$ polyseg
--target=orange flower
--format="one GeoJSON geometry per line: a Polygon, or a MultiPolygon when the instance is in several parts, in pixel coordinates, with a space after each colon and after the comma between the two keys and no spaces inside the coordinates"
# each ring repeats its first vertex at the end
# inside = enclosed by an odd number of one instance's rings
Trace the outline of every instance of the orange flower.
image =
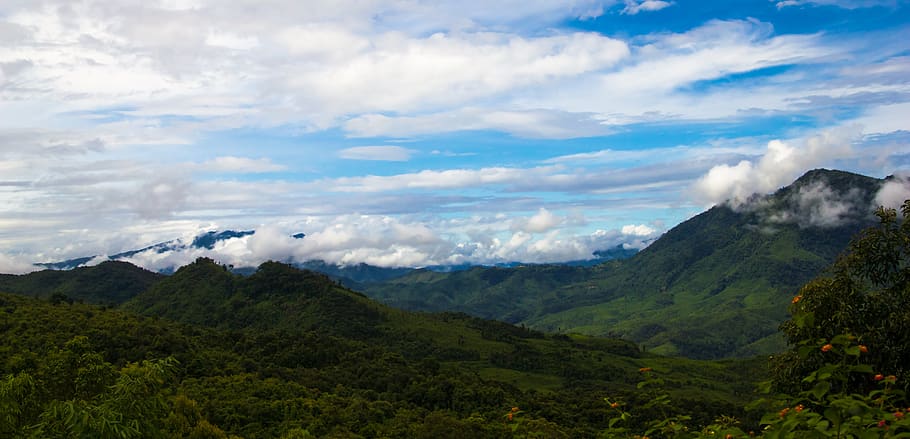
{"type": "Polygon", "coordinates": [[[512,414],[511,412],[507,414],[507,418],[510,422],[513,418],[513,412],[512,414]]]}
{"type": "Polygon", "coordinates": [[[877,374],[872,378],[876,381],[880,381],[884,379],[884,376],[881,374],[877,374]]]}
{"type": "Polygon", "coordinates": [[[512,413],[515,413],[519,411],[519,408],[517,407],[512,407],[511,410],[512,413]]]}
{"type": "Polygon", "coordinates": [[[617,408],[621,405],[617,402],[614,402],[609,405],[613,408],[617,408]]]}
{"type": "Polygon", "coordinates": [[[789,413],[790,409],[789,407],[782,409],[779,413],[780,417],[782,418],[786,416],[789,413]]]}
{"type": "Polygon", "coordinates": [[[726,434],[725,437],[725,439],[733,439],[734,436],[731,434],[726,434]]]}
{"type": "Polygon", "coordinates": [[[868,353],[868,349],[867,346],[863,345],[858,345],[860,352],[864,353],[868,353]]]}
{"type": "Polygon", "coordinates": [[[898,378],[894,375],[890,375],[884,378],[891,383],[895,383],[897,379],[898,378]]]}
{"type": "Polygon", "coordinates": [[[796,412],[799,413],[804,410],[804,406],[801,404],[800,404],[796,406],[795,409],[796,412]]]}
{"type": "Polygon", "coordinates": [[[833,349],[833,345],[831,344],[826,344],[821,347],[821,351],[823,352],[827,352],[833,349]]]}
{"type": "Polygon", "coordinates": [[[898,411],[893,414],[895,418],[899,419],[903,419],[905,416],[904,412],[898,411]]]}
{"type": "Polygon", "coordinates": [[[653,369],[649,367],[643,367],[639,369],[639,371],[640,373],[651,372],[653,369]]]}
{"type": "Polygon", "coordinates": [[[792,304],[796,304],[797,303],[802,299],[802,295],[795,295],[792,300],[792,304]]]}

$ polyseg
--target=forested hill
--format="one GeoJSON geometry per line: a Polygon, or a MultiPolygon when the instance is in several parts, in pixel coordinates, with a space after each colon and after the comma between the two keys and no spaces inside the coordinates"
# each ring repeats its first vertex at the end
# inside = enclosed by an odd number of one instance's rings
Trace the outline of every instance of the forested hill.
{"type": "Polygon", "coordinates": [[[82,301],[90,303],[116,305],[124,302],[146,290],[165,277],[125,262],[107,261],[95,266],[87,267],[79,267],[69,271],[52,270],[48,269],[23,275],[0,274],[0,291],[22,294],[48,299],[54,296],[57,301],[82,301]]]}
{"type": "Polygon", "coordinates": [[[854,233],[874,223],[874,197],[884,180],[838,171],[814,170],[772,195],[714,207],[678,225],[633,258],[588,268],[551,267],[481,268],[455,273],[416,272],[398,279],[366,286],[363,291],[380,301],[410,309],[460,311],[479,316],[523,324],[545,331],[610,335],[634,340],[657,352],[701,358],[714,358],[776,352],[784,346],[776,328],[786,317],[786,305],[796,290],[826,267],[845,249],[854,233]]]}
{"type": "Polygon", "coordinates": [[[630,402],[642,402],[648,397],[635,389],[642,367],[654,368],[665,378],[678,409],[704,424],[721,414],[744,415],[740,405],[749,398],[760,362],[718,363],[652,356],[626,341],[576,336],[549,335],[528,329],[460,314],[416,314],[383,306],[338,285],[326,277],[278,263],[264,263],[255,274],[244,278],[207,259],[199,259],[130,300],[121,309],[0,294],[0,375],[5,377],[0,405],[18,416],[0,418],[0,437],[14,437],[26,430],[50,437],[67,437],[80,431],[108,431],[113,438],[120,429],[136,426],[144,433],[125,437],[225,437],[229,434],[250,438],[306,437],[506,437],[511,434],[542,434],[547,437],[594,437],[607,426],[604,396],[621,397],[630,402]],[[504,422],[507,412],[519,417],[520,425],[504,422]],[[130,404],[122,404],[120,392],[128,392],[130,404]],[[127,364],[152,358],[160,361],[127,364]]]}
{"type": "Polygon", "coordinates": [[[263,263],[256,272],[248,276],[237,275],[210,259],[202,258],[182,268],[125,304],[123,308],[137,313],[162,317],[186,323],[229,329],[249,328],[291,330],[319,330],[324,332],[361,336],[372,334],[383,320],[379,310],[381,306],[362,295],[343,288],[325,275],[274,262],[263,263]]]}

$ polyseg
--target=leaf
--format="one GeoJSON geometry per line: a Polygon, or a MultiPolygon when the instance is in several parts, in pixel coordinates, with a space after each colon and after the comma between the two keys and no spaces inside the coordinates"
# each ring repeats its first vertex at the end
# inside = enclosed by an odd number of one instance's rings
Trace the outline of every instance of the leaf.
{"type": "Polygon", "coordinates": [[[842,421],[841,415],[838,410],[830,407],[824,411],[824,416],[829,420],[835,425],[840,425],[842,421]]]}
{"type": "Polygon", "coordinates": [[[824,395],[827,394],[831,387],[830,383],[826,381],[819,381],[813,388],[810,392],[817,400],[821,400],[824,395]]]}
{"type": "Polygon", "coordinates": [[[866,373],[870,374],[874,372],[874,370],[871,365],[867,364],[858,364],[860,365],[856,365],[850,366],[849,370],[852,372],[859,373],[866,373]]]}

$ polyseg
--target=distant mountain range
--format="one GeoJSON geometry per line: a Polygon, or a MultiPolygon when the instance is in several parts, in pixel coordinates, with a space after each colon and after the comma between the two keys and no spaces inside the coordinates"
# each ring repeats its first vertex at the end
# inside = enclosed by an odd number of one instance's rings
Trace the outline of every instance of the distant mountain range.
{"type": "MultiPolygon", "coordinates": [[[[155,244],[139,249],[126,251],[105,257],[113,261],[126,259],[145,252],[163,253],[183,250],[191,248],[212,250],[217,242],[238,238],[254,234],[254,230],[244,231],[237,231],[228,230],[224,231],[210,231],[196,236],[192,241],[188,243],[181,239],[177,239],[155,244]]],[[[92,256],[80,257],[57,262],[38,263],[34,265],[53,270],[68,270],[84,266],[102,255],[94,255],[92,256]]],[[[170,267],[165,273],[172,273],[177,267],[170,267]]],[[[296,238],[303,238],[304,234],[300,233],[292,236],[296,238]]]]}
{"type": "MultiPolygon", "coordinates": [[[[143,252],[153,252],[158,254],[183,251],[191,249],[214,249],[217,243],[255,234],[255,230],[236,231],[227,230],[223,231],[211,231],[198,235],[188,242],[181,239],[175,239],[134,250],[126,251],[105,257],[97,255],[74,258],[62,261],[37,263],[34,265],[52,270],[70,270],[87,265],[100,258],[113,261],[125,261],[143,252]]],[[[309,260],[304,262],[284,261],[297,267],[326,274],[348,286],[355,287],[365,283],[380,282],[398,278],[417,269],[412,267],[379,267],[363,263],[353,264],[335,264],[320,260],[309,260]]],[[[628,258],[639,252],[638,248],[626,248],[621,245],[612,248],[595,251],[591,259],[562,262],[555,264],[570,266],[592,266],[611,260],[628,258]]],[[[435,265],[421,268],[436,272],[454,272],[468,270],[478,265],[460,264],[458,265],[435,265]]],[[[257,270],[257,266],[233,266],[229,268],[235,273],[249,275],[257,270]]],[[[507,262],[489,265],[495,267],[515,267],[529,265],[522,262],[507,262]]],[[[162,274],[172,274],[179,266],[170,266],[158,271],[162,274]]],[[[302,233],[297,233],[291,236],[296,239],[304,239],[306,235],[302,233]]]]}
{"type": "MultiPolygon", "coordinates": [[[[631,340],[656,353],[702,358],[717,358],[773,353],[784,347],[776,328],[786,317],[787,304],[797,290],[831,264],[860,230],[875,223],[873,212],[876,194],[887,180],[838,171],[813,170],[773,194],[718,205],[673,228],[641,252],[619,248],[598,252],[599,259],[577,263],[533,265],[515,263],[492,267],[464,266],[428,267],[420,269],[375,267],[364,264],[341,266],[320,261],[297,262],[296,267],[324,273],[341,284],[393,307],[420,311],[453,311],[525,326],[542,331],[611,336],[631,340]]],[[[0,276],[0,290],[23,292],[32,278],[42,289],[29,288],[34,296],[61,293],[77,300],[119,304],[158,281],[145,275],[132,274],[122,265],[103,264],[73,271],[74,277],[63,277],[48,270],[22,277],[0,276]],[[89,288],[74,288],[106,277],[134,277],[132,288],[124,286],[116,296],[100,298],[89,288]]],[[[125,258],[143,251],[167,252],[184,248],[212,248],[220,241],[240,238],[256,233],[251,231],[208,232],[188,242],[176,240],[109,257],[125,258]]],[[[95,258],[83,258],[43,265],[50,268],[71,268],[95,258]]],[[[225,270],[253,276],[257,268],[224,266],[225,270]]]]}
{"type": "Polygon", "coordinates": [[[776,328],[786,317],[787,303],[799,288],[835,260],[856,233],[874,223],[874,199],[885,180],[839,171],[813,170],[774,194],[716,206],[676,226],[635,256],[590,267],[530,266],[511,268],[476,268],[451,274],[419,270],[396,279],[358,286],[359,290],[380,301],[400,308],[427,311],[459,311],[547,331],[615,336],[640,342],[645,347],[664,354],[679,354],[695,358],[715,358],[777,352],[784,346],[776,328]]]}

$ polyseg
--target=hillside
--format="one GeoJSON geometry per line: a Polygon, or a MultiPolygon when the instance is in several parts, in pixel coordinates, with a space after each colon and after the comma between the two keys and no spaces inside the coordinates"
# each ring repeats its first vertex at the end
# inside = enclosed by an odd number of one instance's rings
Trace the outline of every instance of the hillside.
{"type": "Polygon", "coordinates": [[[164,277],[159,274],[153,273],[125,262],[106,261],[95,266],[76,268],[70,271],[44,270],[23,275],[0,274],[0,291],[27,295],[35,297],[46,298],[56,295],[58,300],[80,301],[99,304],[120,304],[144,291],[164,277]]]}
{"type": "MultiPolygon", "coordinates": [[[[643,397],[635,389],[641,367],[652,367],[663,375],[680,409],[703,423],[722,413],[742,416],[741,403],[749,397],[761,362],[710,362],[659,357],[640,352],[634,344],[617,340],[575,336],[556,336],[460,314],[420,314],[389,308],[339,286],[325,276],[269,262],[248,278],[233,274],[211,260],[200,259],[159,282],[118,309],[0,294],[0,375],[28,373],[44,385],[101,369],[129,371],[127,362],[172,356],[180,365],[167,393],[188,399],[181,407],[193,407],[191,421],[247,438],[276,437],[302,430],[318,437],[502,437],[511,430],[501,419],[510,407],[519,406],[525,427],[552,437],[592,437],[605,426],[603,397],[609,395],[639,402],[643,397]],[[95,366],[61,370],[91,360],[95,366]],[[76,355],[76,363],[58,360],[76,355]]],[[[159,429],[173,432],[188,428],[163,411],[159,429]]],[[[53,393],[77,400],[82,393],[71,394],[62,381],[53,393]]],[[[40,391],[34,398],[47,398],[40,391]]]]}
{"type": "Polygon", "coordinates": [[[873,223],[873,199],[883,180],[838,171],[814,170],[772,195],[754,198],[738,206],[719,205],[678,225],[637,255],[625,261],[613,261],[590,268],[542,267],[534,266],[505,269],[477,269],[455,273],[415,273],[387,282],[368,285],[362,290],[379,301],[407,308],[433,311],[454,310],[488,318],[499,319],[545,331],[615,336],[633,340],[656,352],[698,358],[715,358],[773,353],[784,347],[776,328],[786,317],[786,306],[794,291],[830,264],[847,245],[854,234],[873,223]]]}

